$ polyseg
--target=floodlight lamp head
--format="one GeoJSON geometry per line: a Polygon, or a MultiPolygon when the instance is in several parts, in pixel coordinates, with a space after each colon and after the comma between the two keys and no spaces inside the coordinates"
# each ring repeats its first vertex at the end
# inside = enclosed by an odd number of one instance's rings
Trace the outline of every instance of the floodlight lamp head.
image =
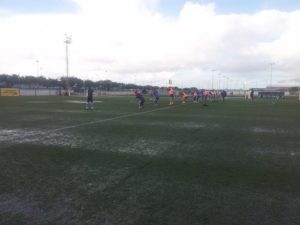
{"type": "Polygon", "coordinates": [[[66,39],[65,42],[66,44],[70,44],[72,40],[72,36],[70,35],[65,34],[66,39]]]}

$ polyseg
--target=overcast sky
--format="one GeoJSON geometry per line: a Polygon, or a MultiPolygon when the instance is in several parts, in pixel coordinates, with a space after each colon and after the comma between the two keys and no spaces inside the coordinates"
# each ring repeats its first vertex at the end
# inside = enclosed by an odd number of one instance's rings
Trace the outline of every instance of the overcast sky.
{"type": "Polygon", "coordinates": [[[177,0],[15,0],[0,0],[0,73],[27,75],[41,75],[53,78],[57,78],[66,74],[64,34],[72,35],[72,42],[69,46],[70,75],[93,80],[107,79],[129,83],[164,85],[171,79],[174,85],[210,88],[243,87],[263,87],[271,83],[271,76],[273,85],[300,85],[300,0],[250,0],[197,0],[191,1],[177,0]]]}

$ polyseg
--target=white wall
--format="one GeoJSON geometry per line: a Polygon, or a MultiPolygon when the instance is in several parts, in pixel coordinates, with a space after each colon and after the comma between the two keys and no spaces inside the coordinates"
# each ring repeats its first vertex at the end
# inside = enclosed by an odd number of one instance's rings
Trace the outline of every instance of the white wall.
{"type": "Polygon", "coordinates": [[[59,90],[53,89],[20,89],[20,96],[55,96],[59,95],[59,90]]]}

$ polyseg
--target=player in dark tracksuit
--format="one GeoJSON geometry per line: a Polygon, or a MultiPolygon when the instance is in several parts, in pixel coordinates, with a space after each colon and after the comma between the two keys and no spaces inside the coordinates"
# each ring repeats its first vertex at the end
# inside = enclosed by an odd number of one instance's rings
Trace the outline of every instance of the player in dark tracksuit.
{"type": "Polygon", "coordinates": [[[252,88],[250,94],[251,101],[255,100],[254,99],[254,90],[252,88]]]}
{"type": "Polygon", "coordinates": [[[159,98],[159,94],[157,89],[153,89],[152,93],[153,97],[154,104],[157,105],[158,105],[159,98]]]}
{"type": "Polygon", "coordinates": [[[225,96],[226,98],[227,94],[225,90],[222,90],[221,93],[222,100],[224,103],[225,100],[225,96]]]}
{"type": "Polygon", "coordinates": [[[92,109],[92,111],[94,107],[93,106],[93,90],[90,86],[88,89],[87,101],[86,106],[87,111],[88,109],[92,109]]]}
{"type": "Polygon", "coordinates": [[[145,99],[143,95],[138,91],[136,90],[134,93],[136,97],[137,100],[138,98],[139,104],[139,109],[143,109],[144,107],[145,99]]]}

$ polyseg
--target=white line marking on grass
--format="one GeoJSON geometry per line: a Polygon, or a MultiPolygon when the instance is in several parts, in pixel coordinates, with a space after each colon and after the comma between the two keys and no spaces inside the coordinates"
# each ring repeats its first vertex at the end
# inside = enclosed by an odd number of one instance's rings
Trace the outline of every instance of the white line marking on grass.
{"type": "MultiPolygon", "coordinates": [[[[69,103],[82,104],[88,103],[86,101],[82,100],[67,100],[63,102],[69,103]]],[[[103,103],[103,101],[95,100],[94,103],[103,103]]]]}
{"type": "Polygon", "coordinates": [[[29,103],[40,104],[47,104],[51,102],[49,101],[28,101],[25,103],[29,103]]]}
{"type": "Polygon", "coordinates": [[[176,107],[177,106],[167,106],[169,107],[164,107],[152,110],[142,112],[138,112],[129,114],[121,115],[116,117],[99,120],[83,123],[75,125],[68,126],[55,129],[53,129],[45,132],[54,132],[68,129],[75,128],[79,127],[84,126],[95,124],[105,122],[119,119],[124,118],[132,117],[133,116],[145,114],[153,112],[159,111],[176,107]]]}

